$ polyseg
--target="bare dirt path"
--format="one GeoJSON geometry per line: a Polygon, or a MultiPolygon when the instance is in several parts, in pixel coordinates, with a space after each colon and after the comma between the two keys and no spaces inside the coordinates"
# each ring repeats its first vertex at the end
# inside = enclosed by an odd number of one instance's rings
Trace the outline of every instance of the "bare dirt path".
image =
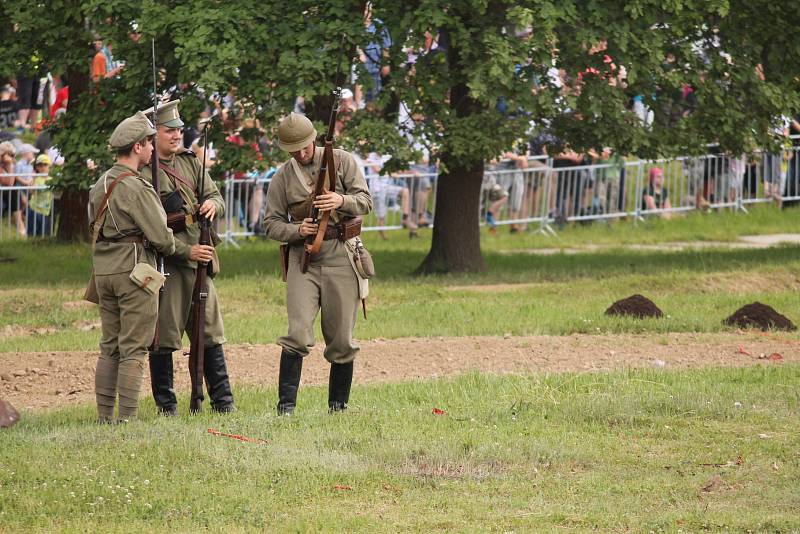
{"type": "MultiPolygon", "coordinates": [[[[498,373],[555,372],[574,371],[595,372],[631,367],[688,368],[711,366],[779,365],[800,361],[800,340],[783,333],[743,333],[691,334],[600,335],[430,338],[379,339],[361,342],[362,350],[356,365],[355,383],[423,379],[458,374],[473,370],[498,373]]],[[[93,401],[93,377],[96,352],[40,352],[36,353],[0,353],[0,396],[21,409],[46,409],[93,401]]],[[[232,345],[227,348],[230,375],[235,386],[259,384],[272,385],[276,383],[279,348],[274,345],[232,345]]],[[[321,347],[316,347],[304,366],[303,384],[326,384],[328,367],[321,354],[321,347]]],[[[176,389],[188,391],[187,359],[179,356],[176,360],[176,389]]],[[[149,394],[147,376],[142,395],[149,394]]]]}
{"type": "Polygon", "coordinates": [[[546,255],[565,254],[569,255],[620,249],[640,251],[653,251],[657,252],[714,249],[764,249],[776,246],[791,245],[800,245],[800,234],[766,234],[762,235],[739,236],[736,241],[702,241],[680,242],[665,242],[650,244],[631,243],[627,244],[591,244],[579,246],[558,248],[545,248],[500,250],[500,254],[518,254],[525,253],[535,255],[546,255]]]}

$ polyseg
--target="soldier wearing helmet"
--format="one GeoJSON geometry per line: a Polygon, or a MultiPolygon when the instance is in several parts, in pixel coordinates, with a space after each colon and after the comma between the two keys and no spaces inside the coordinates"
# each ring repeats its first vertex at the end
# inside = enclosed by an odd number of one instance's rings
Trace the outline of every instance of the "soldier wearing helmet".
{"type": "Polygon", "coordinates": [[[308,215],[314,187],[323,158],[324,148],[315,146],[317,132],[309,119],[297,113],[292,113],[280,121],[278,132],[279,146],[292,156],[275,173],[268,191],[268,203],[264,222],[267,236],[288,245],[287,293],[288,333],[277,340],[282,349],[280,361],[278,415],[291,414],[295,410],[303,360],[315,343],[313,325],[317,313],[321,311],[321,326],[326,345],[323,356],[331,363],[329,379],[329,411],[344,411],[349,401],[353,372],[353,362],[359,349],[352,338],[362,287],[348,252],[348,243],[340,240],[337,228],[342,217],[364,215],[372,210],[372,200],[363,174],[351,154],[334,148],[334,159],[337,177],[335,190],[318,196],[312,202],[320,210],[334,210],[320,252],[312,256],[308,270],[304,274],[300,267],[304,239],[317,233],[318,227],[308,215]]]}

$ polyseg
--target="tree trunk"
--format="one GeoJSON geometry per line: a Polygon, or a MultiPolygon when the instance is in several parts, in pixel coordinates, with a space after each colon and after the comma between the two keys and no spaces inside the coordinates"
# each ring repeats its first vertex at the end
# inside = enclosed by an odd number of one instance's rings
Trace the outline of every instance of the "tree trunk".
{"type": "Polygon", "coordinates": [[[58,204],[59,219],[57,237],[58,241],[88,241],[89,237],[87,208],[89,197],[89,190],[64,189],[58,204]]]}
{"type": "MultiPolygon", "coordinates": [[[[80,156],[69,152],[69,146],[63,152],[65,159],[64,173],[71,178],[71,184],[63,189],[61,197],[58,203],[58,222],[57,241],[87,241],[89,237],[87,207],[89,195],[87,190],[78,185],[83,177],[89,172],[84,161],[79,161],[80,156]]],[[[78,110],[82,101],[88,94],[90,90],[90,77],[88,65],[80,65],[79,67],[71,66],[67,69],[67,76],[69,83],[70,99],[68,107],[69,110],[78,110]]],[[[65,117],[65,128],[73,128],[70,118],[69,111],[65,117]]],[[[74,111],[73,117],[80,112],[74,111]]]]}
{"type": "MultiPolygon", "coordinates": [[[[485,266],[480,248],[479,208],[484,166],[483,160],[465,166],[460,159],[448,157],[447,148],[447,134],[445,130],[444,154],[442,160],[447,172],[440,175],[438,180],[432,244],[429,253],[417,269],[416,274],[471,272],[483,270],[485,266]]],[[[450,89],[450,106],[458,117],[467,117],[481,111],[481,104],[472,98],[467,83],[462,81],[453,85],[450,89]]],[[[452,73],[459,74],[466,68],[462,64],[458,48],[452,44],[446,48],[448,65],[452,73]]],[[[449,32],[442,30],[444,40],[450,43],[449,32]]]]}
{"type": "Polygon", "coordinates": [[[484,263],[480,248],[479,210],[481,185],[483,177],[483,162],[470,169],[450,168],[449,172],[440,175],[438,179],[432,243],[429,253],[417,269],[415,274],[427,274],[457,272],[472,272],[484,270],[484,263]]]}

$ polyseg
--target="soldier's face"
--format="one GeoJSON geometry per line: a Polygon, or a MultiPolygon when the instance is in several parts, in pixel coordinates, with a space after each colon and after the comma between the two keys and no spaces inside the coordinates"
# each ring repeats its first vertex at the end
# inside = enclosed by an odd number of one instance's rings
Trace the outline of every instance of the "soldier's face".
{"type": "Polygon", "coordinates": [[[146,165],[151,161],[153,150],[152,139],[149,137],[144,140],[143,144],[139,144],[140,148],[138,152],[140,166],[146,165]]]}
{"type": "Polygon", "coordinates": [[[315,151],[315,145],[312,141],[307,147],[295,152],[291,152],[291,156],[299,163],[303,165],[307,165],[312,162],[315,151]]]}
{"type": "Polygon", "coordinates": [[[183,136],[182,128],[171,128],[163,126],[157,126],[157,148],[160,156],[169,156],[176,153],[182,146],[183,136]]]}

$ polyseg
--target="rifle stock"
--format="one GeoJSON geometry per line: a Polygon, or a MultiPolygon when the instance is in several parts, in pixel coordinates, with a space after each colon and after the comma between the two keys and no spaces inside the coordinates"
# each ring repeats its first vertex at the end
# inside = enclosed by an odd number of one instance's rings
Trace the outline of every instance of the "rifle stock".
{"type": "MultiPolygon", "coordinates": [[[[191,383],[190,412],[195,413],[202,411],[204,372],[205,313],[208,294],[207,279],[208,263],[198,263],[192,298],[193,322],[192,337],[190,341],[189,369],[191,383]]],[[[200,215],[200,227],[201,231],[199,244],[208,246],[211,242],[209,220],[200,215]]]]}

